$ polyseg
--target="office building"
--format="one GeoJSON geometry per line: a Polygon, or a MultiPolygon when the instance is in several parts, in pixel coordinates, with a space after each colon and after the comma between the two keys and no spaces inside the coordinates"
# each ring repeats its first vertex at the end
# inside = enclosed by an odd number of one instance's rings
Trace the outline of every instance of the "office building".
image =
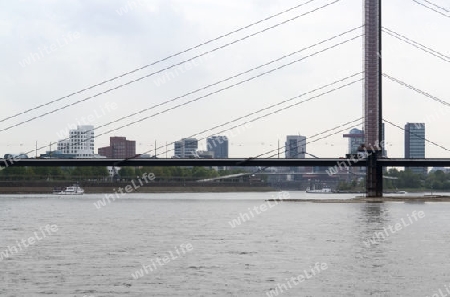
{"type": "Polygon", "coordinates": [[[177,158],[189,158],[196,157],[197,155],[198,144],[198,140],[194,138],[184,138],[179,141],[174,142],[174,156],[177,158]]]}
{"type": "Polygon", "coordinates": [[[98,148],[98,154],[105,157],[110,158],[117,158],[122,159],[131,158],[136,156],[136,142],[131,140],[127,140],[126,137],[110,137],[110,145],[106,147],[98,148]]]}
{"type": "MultiPolygon", "coordinates": [[[[425,158],[425,123],[407,123],[404,130],[405,134],[405,158],[425,158]]],[[[427,167],[406,167],[416,173],[421,174],[427,174],[427,167]]]]}
{"type": "MultiPolygon", "coordinates": [[[[305,158],[306,146],[306,138],[305,136],[295,135],[288,135],[286,139],[285,148],[285,157],[288,158],[294,158],[296,159],[301,158],[305,158]]],[[[312,167],[290,167],[289,171],[294,172],[308,172],[312,171],[312,167]]],[[[297,179],[301,177],[300,176],[296,176],[295,175],[293,179],[297,179]]]]}
{"type": "Polygon", "coordinates": [[[90,158],[95,157],[94,152],[94,126],[90,125],[85,125],[83,126],[77,126],[77,129],[73,129],[69,131],[69,138],[64,140],[58,141],[57,150],[63,154],[74,154],[78,158],[90,158]]]}
{"type": "Polygon", "coordinates": [[[181,141],[175,141],[174,146],[174,156],[178,158],[181,158],[182,152],[183,142],[181,141]]]}
{"type": "MultiPolygon", "coordinates": [[[[344,134],[343,136],[344,138],[348,138],[348,150],[347,154],[356,154],[358,148],[361,144],[365,144],[365,136],[364,131],[356,128],[354,128],[350,130],[348,134],[344,134]]],[[[385,126],[383,122],[382,127],[382,137],[384,141],[381,145],[379,140],[374,143],[379,146],[383,145],[381,148],[383,156],[387,156],[387,154],[385,142],[385,126]]],[[[366,146],[368,150],[372,148],[366,146]]]]}
{"type": "Polygon", "coordinates": [[[364,143],[364,131],[356,128],[354,128],[350,130],[349,134],[344,134],[343,136],[344,138],[348,138],[348,154],[356,154],[359,146],[364,143]]]}
{"type": "Polygon", "coordinates": [[[207,138],[207,151],[209,151],[213,152],[213,157],[218,159],[221,158],[228,158],[228,146],[229,148],[228,138],[225,136],[212,136],[207,138]]]}
{"type": "Polygon", "coordinates": [[[305,158],[306,146],[306,138],[305,136],[295,135],[289,135],[286,140],[285,147],[285,157],[288,158],[305,158]]]}
{"type": "Polygon", "coordinates": [[[197,151],[197,154],[198,158],[207,159],[213,159],[214,157],[214,152],[210,151],[199,151],[201,150],[197,151]]]}

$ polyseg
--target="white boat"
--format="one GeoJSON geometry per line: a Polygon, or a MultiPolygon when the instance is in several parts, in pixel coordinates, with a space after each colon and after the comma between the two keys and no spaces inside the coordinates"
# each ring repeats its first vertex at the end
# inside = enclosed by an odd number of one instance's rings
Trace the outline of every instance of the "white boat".
{"type": "Polygon", "coordinates": [[[322,194],[327,193],[333,193],[331,189],[332,188],[323,187],[325,188],[319,189],[310,189],[309,186],[306,190],[306,193],[318,193],[322,194]]]}
{"type": "Polygon", "coordinates": [[[58,195],[80,195],[84,194],[84,189],[80,188],[78,184],[75,184],[72,186],[61,188],[54,188],[53,190],[53,194],[58,195]]]}

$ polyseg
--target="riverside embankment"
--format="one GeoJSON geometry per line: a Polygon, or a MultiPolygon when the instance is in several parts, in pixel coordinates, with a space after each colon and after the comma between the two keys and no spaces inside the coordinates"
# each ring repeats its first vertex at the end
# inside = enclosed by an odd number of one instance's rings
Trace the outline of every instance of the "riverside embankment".
{"type": "MultiPolygon", "coordinates": [[[[273,188],[264,183],[221,183],[215,182],[211,183],[185,182],[152,182],[133,189],[133,192],[142,193],[186,193],[209,192],[263,192],[274,191],[273,188]]],[[[0,194],[47,194],[52,193],[54,187],[60,187],[71,186],[74,182],[30,181],[4,181],[0,183],[0,194]]],[[[130,181],[123,181],[121,182],[80,182],[79,184],[85,191],[85,193],[109,193],[123,189],[131,185],[130,181]]]]}
{"type": "Polygon", "coordinates": [[[431,202],[450,202],[450,196],[446,195],[435,195],[413,196],[387,196],[381,197],[374,197],[376,198],[368,197],[357,197],[349,199],[340,199],[336,198],[326,199],[282,199],[284,200],[276,199],[269,199],[266,201],[300,202],[325,203],[372,203],[395,202],[420,203],[431,202]]]}

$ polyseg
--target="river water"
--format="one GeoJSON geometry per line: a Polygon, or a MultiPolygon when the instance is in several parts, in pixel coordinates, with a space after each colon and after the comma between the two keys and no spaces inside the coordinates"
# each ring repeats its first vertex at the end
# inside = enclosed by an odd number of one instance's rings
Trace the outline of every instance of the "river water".
{"type": "Polygon", "coordinates": [[[111,296],[434,296],[446,296],[450,289],[450,203],[331,203],[265,202],[270,198],[349,198],[353,196],[342,194],[307,194],[303,192],[289,192],[284,196],[274,193],[135,194],[127,194],[102,206],[95,203],[105,195],[98,194],[75,197],[62,197],[47,195],[0,195],[0,296],[77,296],[84,297],[111,296]]]}

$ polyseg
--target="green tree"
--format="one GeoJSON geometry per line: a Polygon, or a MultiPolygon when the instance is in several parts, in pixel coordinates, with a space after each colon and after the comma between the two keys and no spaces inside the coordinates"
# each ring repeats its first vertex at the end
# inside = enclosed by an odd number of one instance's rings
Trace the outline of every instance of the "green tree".
{"type": "Polygon", "coordinates": [[[119,173],[120,177],[124,179],[132,179],[136,177],[134,167],[126,166],[120,169],[118,173],[119,173]]]}
{"type": "Polygon", "coordinates": [[[1,171],[1,174],[5,179],[10,180],[20,179],[24,179],[26,174],[26,168],[21,166],[10,166],[5,168],[1,171]]]}
{"type": "Polygon", "coordinates": [[[429,189],[445,190],[449,190],[450,188],[450,175],[446,174],[442,171],[440,170],[436,170],[438,171],[430,172],[428,175],[425,180],[425,187],[429,189]]]}
{"type": "Polygon", "coordinates": [[[399,172],[398,181],[398,186],[404,188],[420,188],[422,184],[420,179],[420,175],[415,173],[409,169],[405,169],[407,170],[401,171],[399,172]]]}

